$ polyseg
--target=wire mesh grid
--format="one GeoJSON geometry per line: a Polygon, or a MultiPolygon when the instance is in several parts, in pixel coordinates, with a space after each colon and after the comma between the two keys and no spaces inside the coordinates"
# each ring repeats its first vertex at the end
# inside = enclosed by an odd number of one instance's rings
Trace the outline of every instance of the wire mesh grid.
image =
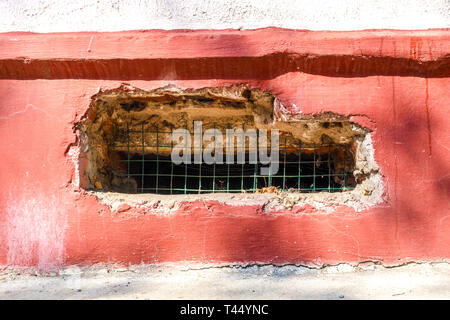
{"type": "MultiPolygon", "coordinates": [[[[156,126],[150,130],[142,124],[139,130],[127,123],[125,133],[126,137],[119,143],[114,139],[110,149],[112,161],[112,176],[124,179],[125,193],[186,194],[215,193],[252,193],[265,192],[268,188],[286,191],[311,192],[340,192],[350,190],[355,187],[355,180],[350,169],[354,162],[350,144],[323,144],[317,145],[311,144],[305,145],[299,142],[296,146],[287,145],[287,138],[280,137],[278,167],[278,173],[271,175],[260,175],[260,167],[268,167],[259,163],[249,163],[249,153],[245,154],[245,163],[236,163],[236,155],[233,163],[201,163],[195,164],[192,157],[191,163],[174,164],[170,156],[174,144],[171,138],[174,130],[165,128],[161,129],[156,126]],[[335,152],[338,148],[344,156],[336,159],[335,152]],[[134,135],[135,139],[130,142],[130,135],[134,135]]],[[[248,142],[243,147],[248,152],[248,142]]]]}

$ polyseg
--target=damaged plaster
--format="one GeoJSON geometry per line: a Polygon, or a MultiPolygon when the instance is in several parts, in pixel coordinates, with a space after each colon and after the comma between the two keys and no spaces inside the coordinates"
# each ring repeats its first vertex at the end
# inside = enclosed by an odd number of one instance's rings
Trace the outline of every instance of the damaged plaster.
{"type": "MultiPolygon", "coordinates": [[[[293,114],[272,93],[256,89],[249,89],[244,85],[234,85],[230,87],[191,89],[182,89],[172,86],[146,91],[124,84],[116,89],[101,91],[92,98],[91,106],[80,122],[76,125],[80,135],[79,182],[82,187],[95,196],[114,211],[126,211],[132,207],[142,209],[146,212],[157,214],[165,214],[177,211],[186,202],[201,200],[207,208],[205,201],[218,201],[230,206],[254,205],[261,206],[263,212],[271,212],[309,205],[321,212],[328,213],[334,211],[335,207],[343,205],[351,207],[356,211],[361,211],[384,201],[384,187],[382,177],[374,158],[374,151],[370,130],[351,121],[345,116],[329,112],[317,114],[293,114]],[[162,130],[172,130],[180,127],[191,129],[193,120],[202,120],[205,126],[214,127],[224,130],[228,128],[238,128],[277,129],[289,138],[290,144],[295,145],[299,142],[307,145],[331,143],[351,144],[355,162],[353,166],[343,170],[351,170],[358,183],[354,189],[336,193],[321,192],[315,193],[303,193],[293,190],[259,194],[242,193],[238,194],[217,193],[211,194],[169,195],[147,194],[128,194],[116,192],[109,169],[111,165],[108,146],[114,133],[118,144],[125,145],[124,137],[117,133],[123,132],[126,124],[131,122],[136,125],[135,129],[162,126],[162,130]]],[[[130,139],[135,143],[139,143],[140,135],[131,135],[130,139]]],[[[160,144],[170,144],[168,140],[160,144]]]]}

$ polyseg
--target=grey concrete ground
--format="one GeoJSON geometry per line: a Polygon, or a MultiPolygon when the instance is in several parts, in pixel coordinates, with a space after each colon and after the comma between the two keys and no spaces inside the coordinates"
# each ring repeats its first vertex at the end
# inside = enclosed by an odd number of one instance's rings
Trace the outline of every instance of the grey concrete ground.
{"type": "Polygon", "coordinates": [[[293,266],[259,266],[237,267],[198,265],[178,265],[138,266],[127,268],[90,267],[86,268],[72,267],[64,269],[58,274],[41,275],[31,274],[19,274],[10,270],[0,271],[0,299],[178,299],[450,299],[450,263],[431,263],[413,264],[388,268],[379,265],[367,264],[354,267],[344,264],[317,269],[293,266]]]}

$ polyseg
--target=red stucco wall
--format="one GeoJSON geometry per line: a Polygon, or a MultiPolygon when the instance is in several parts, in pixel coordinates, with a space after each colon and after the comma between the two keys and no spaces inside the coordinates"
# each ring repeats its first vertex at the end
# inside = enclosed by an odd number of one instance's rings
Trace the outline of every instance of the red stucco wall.
{"type": "Polygon", "coordinates": [[[223,263],[266,263],[329,264],[372,260],[392,264],[414,261],[436,261],[450,258],[450,120],[449,116],[450,80],[450,30],[407,31],[321,32],[291,31],[271,28],[251,31],[161,31],[106,33],[42,34],[10,33],[0,35],[0,266],[37,266],[45,270],[72,264],[88,265],[100,262],[115,262],[120,264],[189,261],[223,263]],[[213,201],[184,203],[179,210],[163,215],[130,208],[121,212],[111,212],[107,207],[74,186],[75,166],[68,151],[75,140],[73,125],[87,110],[91,97],[102,88],[117,88],[123,80],[141,89],[151,89],[172,83],[180,87],[220,86],[241,83],[271,91],[294,112],[313,113],[328,111],[350,116],[352,120],[372,129],[376,160],[381,169],[386,189],[386,202],[360,212],[344,205],[327,214],[306,206],[280,212],[264,212],[261,205],[227,206],[213,201]]]}

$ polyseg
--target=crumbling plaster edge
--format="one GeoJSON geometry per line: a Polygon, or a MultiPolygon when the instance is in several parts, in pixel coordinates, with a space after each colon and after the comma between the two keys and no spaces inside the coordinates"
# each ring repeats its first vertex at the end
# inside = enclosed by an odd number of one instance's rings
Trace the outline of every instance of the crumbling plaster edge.
{"type": "MultiPolygon", "coordinates": [[[[176,195],[132,194],[85,190],[80,187],[80,181],[79,158],[81,154],[80,133],[75,124],[86,118],[89,109],[90,103],[84,113],[75,119],[73,129],[76,136],[76,142],[69,145],[66,150],[66,154],[70,159],[74,167],[74,172],[69,182],[74,190],[88,196],[93,196],[100,203],[107,206],[112,213],[128,213],[151,214],[159,216],[165,216],[179,213],[185,206],[200,201],[207,210],[212,213],[211,204],[215,202],[221,205],[234,207],[257,206],[261,207],[260,214],[279,214],[287,212],[298,214],[331,214],[341,207],[351,208],[356,213],[360,213],[370,208],[390,206],[385,185],[386,179],[383,175],[375,159],[375,150],[372,140],[372,134],[376,132],[376,123],[365,114],[335,115],[347,118],[354,127],[355,131],[366,132],[363,140],[358,143],[357,152],[367,159],[365,166],[368,176],[363,182],[369,181],[375,185],[370,195],[363,195],[362,184],[358,184],[354,190],[340,193],[329,193],[325,192],[313,193],[302,193],[282,191],[277,194],[225,194],[227,193],[176,195]],[[286,200],[290,195],[298,198],[286,202],[286,200]],[[308,206],[315,211],[309,210],[308,206]]],[[[315,114],[302,114],[294,115],[283,104],[279,99],[275,97],[274,106],[275,121],[295,120],[298,116],[305,117],[311,116],[315,114]]],[[[98,88],[98,91],[91,99],[104,92],[124,89],[129,92],[138,89],[127,83],[122,83],[117,89],[102,87],[98,88]]],[[[357,155],[356,163],[360,160],[357,155]]],[[[323,111],[319,113],[328,113],[323,111]]]]}

